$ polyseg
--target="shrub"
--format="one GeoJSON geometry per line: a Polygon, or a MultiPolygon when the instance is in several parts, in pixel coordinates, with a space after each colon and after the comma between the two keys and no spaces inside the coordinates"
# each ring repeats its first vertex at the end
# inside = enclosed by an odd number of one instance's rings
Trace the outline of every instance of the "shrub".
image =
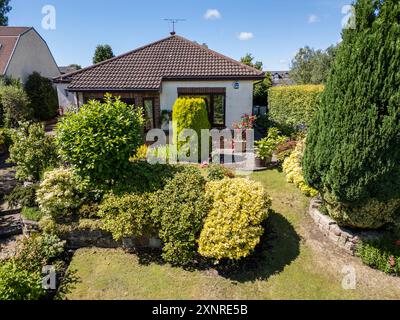
{"type": "Polygon", "coordinates": [[[356,205],[349,205],[338,202],[328,192],[324,192],[323,198],[324,198],[330,216],[341,226],[350,226],[362,229],[377,229],[389,223],[393,223],[398,212],[398,208],[400,207],[400,199],[393,199],[383,203],[375,199],[371,199],[364,203],[358,206],[356,205]]]}
{"type": "Polygon", "coordinates": [[[232,170],[229,169],[222,165],[214,164],[212,164],[208,166],[207,173],[207,178],[209,181],[222,180],[225,178],[232,178],[236,177],[232,170]]]}
{"type": "Polygon", "coordinates": [[[198,169],[191,167],[187,167],[181,172],[177,173],[173,179],[168,182],[164,189],[155,194],[152,216],[156,229],[160,230],[158,235],[164,244],[163,253],[164,260],[174,265],[180,265],[184,266],[192,264],[194,261],[197,249],[196,241],[203,226],[203,222],[209,211],[209,200],[205,195],[205,186],[206,182],[198,169]]]}
{"type": "Polygon", "coordinates": [[[23,218],[28,220],[33,221],[39,222],[42,217],[43,217],[43,213],[37,208],[25,207],[22,208],[21,214],[23,218]]]}
{"type": "Polygon", "coordinates": [[[20,267],[13,261],[9,261],[7,262],[0,262],[0,300],[14,300],[18,301],[23,300],[38,300],[44,296],[45,292],[42,286],[42,275],[40,271],[31,272],[20,267]]]}
{"type": "Polygon", "coordinates": [[[11,132],[9,129],[5,128],[0,128],[0,154],[8,152],[8,150],[12,142],[11,137],[11,132]]]}
{"type": "Polygon", "coordinates": [[[319,192],[311,187],[307,185],[303,175],[302,164],[302,160],[305,146],[304,141],[298,143],[296,148],[288,158],[286,158],[282,166],[283,170],[286,175],[287,181],[296,185],[296,187],[300,189],[306,196],[313,197],[317,196],[319,192]]]}
{"type": "Polygon", "coordinates": [[[0,89],[0,101],[3,107],[4,117],[4,123],[6,127],[11,128],[16,128],[19,126],[19,122],[24,122],[32,119],[32,111],[29,107],[29,100],[26,94],[22,88],[15,86],[2,86],[0,89]]]}
{"type": "Polygon", "coordinates": [[[80,217],[90,219],[99,217],[99,204],[95,203],[91,203],[82,205],[79,211],[79,215],[80,217]]]}
{"type": "Polygon", "coordinates": [[[240,178],[234,179],[225,179],[221,181],[215,181],[207,183],[207,197],[211,198],[213,203],[212,208],[206,219],[205,224],[200,236],[199,243],[199,252],[202,256],[215,259],[218,261],[223,259],[238,260],[251,254],[255,248],[259,243],[264,230],[261,224],[267,217],[269,209],[271,205],[271,200],[264,190],[261,184],[240,178]]]}
{"type": "Polygon", "coordinates": [[[267,137],[264,138],[256,142],[255,143],[256,156],[260,159],[265,160],[272,158],[274,152],[280,144],[286,141],[286,137],[284,137],[280,135],[280,131],[276,128],[270,128],[267,137]]]}
{"type": "Polygon", "coordinates": [[[70,113],[60,121],[57,127],[57,141],[62,155],[66,161],[74,165],[79,175],[90,178],[93,183],[111,185],[114,181],[125,178],[130,165],[129,160],[130,158],[142,144],[143,138],[143,126],[144,122],[141,108],[133,108],[124,103],[118,98],[113,99],[110,95],[106,95],[104,104],[94,100],[83,106],[76,114],[70,113]]]}
{"type": "Polygon", "coordinates": [[[64,251],[65,243],[58,238],[57,236],[44,233],[43,235],[34,234],[28,238],[23,238],[18,244],[17,248],[17,252],[14,260],[15,260],[19,267],[30,272],[41,271],[42,267],[47,265],[52,262],[61,255],[64,251]]]}
{"type": "Polygon", "coordinates": [[[146,194],[139,195],[133,194],[127,194],[122,196],[109,195],[100,206],[98,215],[102,218],[103,230],[110,232],[116,241],[132,237],[140,237],[146,235],[150,235],[153,233],[153,229],[151,217],[151,208],[152,210],[150,196],[146,194]]]}
{"type": "Polygon", "coordinates": [[[36,193],[38,188],[38,184],[33,184],[31,185],[24,186],[20,185],[17,185],[13,190],[10,195],[6,196],[5,200],[7,201],[10,208],[27,207],[35,207],[37,206],[36,197],[36,193]]]}
{"type": "Polygon", "coordinates": [[[343,212],[339,215],[349,217],[340,221],[350,227],[369,228],[380,227],[393,219],[396,211],[394,207],[400,198],[400,127],[399,123],[400,105],[400,79],[397,75],[400,68],[400,47],[396,44],[400,36],[399,20],[400,8],[395,0],[376,1],[360,0],[355,4],[356,28],[346,29],[343,33],[343,40],[339,47],[331,75],[327,84],[316,119],[309,131],[304,159],[304,174],[308,183],[328,196],[343,212]],[[388,203],[391,204],[388,212],[382,217],[383,211],[388,210],[388,203]],[[364,211],[371,206],[375,209],[364,211]]]}
{"type": "Polygon", "coordinates": [[[310,126],[313,118],[318,108],[320,96],[324,89],[324,86],[320,85],[301,85],[297,86],[284,86],[274,87],[269,90],[269,111],[270,118],[282,128],[286,128],[297,131],[310,126]]]}
{"type": "Polygon", "coordinates": [[[365,264],[386,273],[400,275],[400,246],[399,241],[389,236],[385,236],[383,239],[366,241],[362,242],[357,245],[356,253],[362,260],[365,264]]]}
{"type": "Polygon", "coordinates": [[[130,159],[131,162],[140,161],[146,161],[147,159],[148,151],[149,149],[147,145],[142,145],[137,149],[136,154],[132,157],[130,159]]]}
{"type": "Polygon", "coordinates": [[[46,234],[40,235],[34,234],[29,238],[25,238],[18,243],[15,258],[5,262],[0,262],[0,300],[37,300],[42,298],[47,294],[42,286],[42,267],[54,262],[61,254],[64,250],[64,242],[55,236],[46,234]]]}
{"type": "Polygon", "coordinates": [[[178,152],[185,152],[189,153],[190,150],[185,150],[184,145],[189,142],[189,138],[187,138],[186,141],[178,141],[178,139],[185,129],[192,129],[197,133],[198,137],[198,147],[196,150],[192,150],[193,153],[199,155],[199,160],[201,157],[201,129],[210,129],[210,124],[209,122],[207,108],[204,99],[200,98],[178,98],[175,103],[173,107],[173,112],[174,134],[173,141],[177,146],[178,152]]]}
{"type": "Polygon", "coordinates": [[[13,131],[12,136],[13,145],[10,149],[10,156],[7,162],[16,164],[16,177],[21,180],[29,180],[38,181],[42,172],[49,167],[57,165],[58,160],[56,147],[53,138],[45,133],[43,124],[31,124],[25,123],[17,130],[13,131]]]}
{"type": "Polygon", "coordinates": [[[67,169],[61,168],[46,173],[44,181],[41,183],[37,193],[37,199],[40,208],[44,214],[50,215],[55,218],[65,218],[74,214],[82,204],[82,193],[81,180],[72,169],[67,169]]]}
{"type": "Polygon", "coordinates": [[[119,181],[113,186],[112,190],[115,194],[134,193],[149,193],[154,192],[163,188],[169,180],[173,177],[175,173],[182,169],[178,166],[158,164],[151,164],[142,161],[142,162],[131,163],[127,171],[127,177],[123,180],[119,181]]]}
{"type": "Polygon", "coordinates": [[[57,115],[58,111],[58,100],[57,93],[53,86],[53,84],[51,80],[41,76],[39,73],[35,72],[29,76],[25,85],[25,90],[30,102],[29,105],[31,110],[33,110],[33,114],[34,118],[41,121],[45,120],[49,120],[53,118],[57,115]]]}

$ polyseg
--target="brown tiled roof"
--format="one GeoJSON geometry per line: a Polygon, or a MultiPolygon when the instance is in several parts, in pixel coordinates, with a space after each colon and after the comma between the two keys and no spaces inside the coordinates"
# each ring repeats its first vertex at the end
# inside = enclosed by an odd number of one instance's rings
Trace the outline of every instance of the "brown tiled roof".
{"type": "Polygon", "coordinates": [[[156,42],[90,67],[56,78],[56,82],[65,81],[70,82],[69,89],[73,91],[120,90],[159,90],[162,80],[187,80],[204,79],[208,80],[223,79],[262,79],[265,75],[260,71],[229,58],[182,37],[175,35],[156,42]]]}
{"type": "Polygon", "coordinates": [[[14,49],[18,41],[19,36],[26,32],[32,28],[26,27],[0,27],[0,46],[1,44],[0,51],[0,72],[3,76],[6,71],[6,68],[14,51],[14,49]]]}

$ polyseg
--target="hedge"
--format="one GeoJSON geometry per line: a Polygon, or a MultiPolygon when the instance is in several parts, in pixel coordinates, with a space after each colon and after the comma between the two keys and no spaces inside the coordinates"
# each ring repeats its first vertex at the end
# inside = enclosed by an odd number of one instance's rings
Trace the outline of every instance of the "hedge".
{"type": "Polygon", "coordinates": [[[309,127],[317,110],[320,96],[324,89],[324,85],[296,85],[294,86],[286,86],[274,87],[269,90],[269,101],[268,101],[270,117],[276,124],[283,128],[291,129],[296,131],[304,127],[309,127]]]}

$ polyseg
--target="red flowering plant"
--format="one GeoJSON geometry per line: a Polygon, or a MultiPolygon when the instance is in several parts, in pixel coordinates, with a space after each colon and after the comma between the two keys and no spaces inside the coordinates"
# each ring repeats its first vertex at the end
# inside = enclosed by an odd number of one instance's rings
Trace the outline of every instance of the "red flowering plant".
{"type": "Polygon", "coordinates": [[[241,117],[241,121],[238,123],[233,123],[233,129],[238,133],[237,136],[242,136],[243,140],[246,140],[246,130],[250,130],[254,128],[254,124],[257,119],[257,117],[255,116],[251,116],[247,114],[246,114],[241,117]]]}

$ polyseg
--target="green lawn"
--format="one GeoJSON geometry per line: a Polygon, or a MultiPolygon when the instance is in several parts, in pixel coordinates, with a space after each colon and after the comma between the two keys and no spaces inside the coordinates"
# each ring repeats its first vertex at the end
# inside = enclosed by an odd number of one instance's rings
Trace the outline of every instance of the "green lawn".
{"type": "MultiPolygon", "coordinates": [[[[121,250],[95,249],[84,249],[77,251],[70,266],[70,270],[76,270],[79,281],[67,298],[72,299],[345,299],[372,298],[369,288],[363,287],[351,291],[342,289],[341,285],[342,277],[336,273],[321,266],[317,267],[315,262],[325,258],[318,256],[313,249],[302,240],[303,225],[310,222],[305,214],[309,201],[292,185],[286,183],[283,174],[274,170],[254,174],[252,178],[262,182],[273,198],[273,212],[266,224],[266,233],[256,254],[242,263],[237,270],[205,270],[187,271],[147,259],[145,257],[125,253],[121,250]]],[[[394,297],[389,293],[385,296],[386,291],[382,291],[381,298],[394,297]]]]}

